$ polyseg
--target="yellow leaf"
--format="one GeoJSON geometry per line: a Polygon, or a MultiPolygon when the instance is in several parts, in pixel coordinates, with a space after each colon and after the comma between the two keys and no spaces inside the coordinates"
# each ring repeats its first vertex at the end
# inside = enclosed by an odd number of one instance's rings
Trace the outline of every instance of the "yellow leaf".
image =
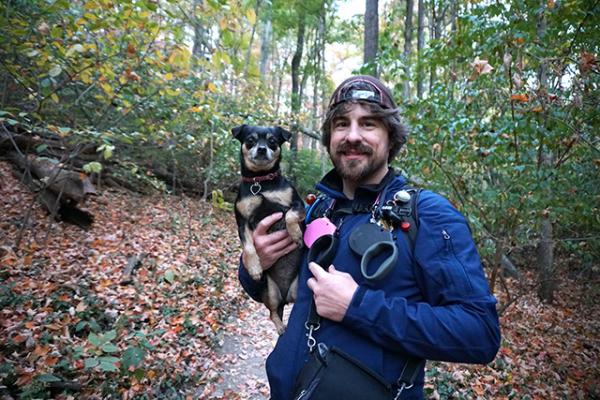
{"type": "Polygon", "coordinates": [[[219,20],[219,25],[221,30],[223,30],[227,29],[228,23],[228,21],[224,18],[223,18],[219,20]]]}
{"type": "Polygon", "coordinates": [[[250,24],[254,25],[256,22],[256,14],[254,10],[255,9],[249,9],[248,11],[247,9],[246,16],[247,18],[250,23],[250,24]]]}
{"type": "Polygon", "coordinates": [[[111,96],[115,93],[114,92],[111,86],[107,83],[101,83],[100,85],[101,87],[107,95],[111,96]]]}
{"type": "Polygon", "coordinates": [[[51,96],[51,98],[55,103],[59,103],[60,101],[59,96],[55,93],[54,92],[51,96]]]}
{"type": "Polygon", "coordinates": [[[200,112],[201,110],[202,109],[198,106],[194,106],[190,108],[190,111],[193,112],[200,112]]]}
{"type": "Polygon", "coordinates": [[[165,73],[164,79],[167,81],[169,81],[173,79],[174,77],[172,73],[167,73],[166,75],[165,73]]]}
{"type": "Polygon", "coordinates": [[[210,81],[207,85],[207,89],[211,92],[213,93],[217,93],[217,88],[215,84],[211,82],[210,81]]]}

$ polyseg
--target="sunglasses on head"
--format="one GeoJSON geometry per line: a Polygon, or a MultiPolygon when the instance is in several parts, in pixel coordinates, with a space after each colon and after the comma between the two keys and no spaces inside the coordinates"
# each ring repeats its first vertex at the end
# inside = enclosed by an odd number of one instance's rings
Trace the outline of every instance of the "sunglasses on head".
{"type": "Polygon", "coordinates": [[[384,101],[384,96],[380,89],[369,81],[362,79],[356,79],[349,82],[338,90],[334,97],[330,100],[329,109],[343,102],[350,101],[366,101],[376,103],[385,108],[389,108],[384,101]]]}

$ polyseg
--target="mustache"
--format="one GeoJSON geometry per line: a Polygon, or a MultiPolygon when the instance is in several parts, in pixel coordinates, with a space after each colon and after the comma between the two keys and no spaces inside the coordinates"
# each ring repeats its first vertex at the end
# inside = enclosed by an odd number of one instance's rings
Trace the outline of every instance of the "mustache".
{"type": "Polygon", "coordinates": [[[336,154],[341,154],[347,152],[351,150],[355,152],[370,155],[373,153],[373,149],[370,147],[366,145],[361,143],[355,144],[347,142],[344,142],[340,144],[336,150],[336,154]]]}

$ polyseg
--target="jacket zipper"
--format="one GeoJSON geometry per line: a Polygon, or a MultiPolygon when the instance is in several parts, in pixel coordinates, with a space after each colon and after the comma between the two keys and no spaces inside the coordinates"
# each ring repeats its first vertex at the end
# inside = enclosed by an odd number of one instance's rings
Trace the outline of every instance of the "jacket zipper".
{"type": "Polygon", "coordinates": [[[447,231],[445,229],[441,232],[445,242],[446,250],[449,251],[451,250],[450,245],[451,245],[450,240],[451,238],[447,231]]]}

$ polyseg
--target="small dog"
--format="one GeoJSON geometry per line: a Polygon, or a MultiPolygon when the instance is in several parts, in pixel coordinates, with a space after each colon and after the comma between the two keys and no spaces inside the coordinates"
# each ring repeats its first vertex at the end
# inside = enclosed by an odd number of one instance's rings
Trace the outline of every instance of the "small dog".
{"type": "Polygon", "coordinates": [[[261,279],[263,271],[253,243],[252,233],[262,219],[276,212],[284,212],[284,217],[270,228],[270,232],[286,229],[294,241],[298,244],[298,248],[282,257],[270,268],[266,271],[266,286],[262,294],[262,301],[270,311],[270,316],[280,336],[286,328],[282,320],[284,305],[296,301],[298,267],[300,262],[303,232],[304,204],[296,190],[281,174],[279,167],[281,159],[281,145],[291,137],[291,133],[279,127],[266,127],[242,125],[232,129],[233,136],[241,142],[240,156],[242,179],[235,205],[235,213],[239,234],[243,249],[242,260],[251,277],[257,281],[261,279]]]}

